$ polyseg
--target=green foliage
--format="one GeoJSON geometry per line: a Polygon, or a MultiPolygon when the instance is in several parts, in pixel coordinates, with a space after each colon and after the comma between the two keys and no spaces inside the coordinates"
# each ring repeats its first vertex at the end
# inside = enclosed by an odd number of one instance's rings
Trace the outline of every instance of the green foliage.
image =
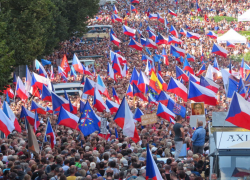
{"type": "MultiPolygon", "coordinates": [[[[219,22],[225,19],[227,20],[225,21],[232,22],[230,21],[235,21],[236,19],[236,18],[225,16],[214,16],[213,18],[215,22],[219,22]]],[[[210,19],[211,19],[211,18],[210,17],[210,19]]]]}
{"type": "Polygon", "coordinates": [[[59,47],[59,42],[67,40],[73,35],[80,35],[84,32],[88,18],[92,18],[98,11],[99,5],[98,6],[99,0],[35,0],[37,1],[29,0],[0,0],[1,9],[0,18],[1,25],[0,34],[1,38],[0,43],[1,48],[0,53],[0,75],[3,80],[0,85],[0,89],[8,84],[9,77],[16,66],[30,64],[38,57],[49,54],[57,48],[59,47]],[[8,67],[3,70],[3,67],[8,67]]]}
{"type": "Polygon", "coordinates": [[[234,56],[236,55],[231,55],[230,58],[234,61],[241,62],[243,57],[244,59],[244,61],[249,62],[250,60],[250,52],[245,53],[244,55],[240,55],[234,56]]]}
{"type": "Polygon", "coordinates": [[[14,69],[12,65],[13,63],[14,65],[14,61],[13,57],[14,51],[10,51],[7,45],[6,44],[6,40],[4,40],[6,36],[6,27],[7,27],[6,23],[2,22],[0,22],[0,91],[4,90],[7,85],[12,82],[12,78],[10,76],[10,71],[11,73],[14,69]]]}

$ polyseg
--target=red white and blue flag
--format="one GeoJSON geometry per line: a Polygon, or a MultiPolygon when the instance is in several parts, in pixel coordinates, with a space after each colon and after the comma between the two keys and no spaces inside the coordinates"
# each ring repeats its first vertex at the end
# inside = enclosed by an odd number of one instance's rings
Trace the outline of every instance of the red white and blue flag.
{"type": "Polygon", "coordinates": [[[56,144],[56,137],[52,127],[49,119],[47,119],[46,135],[47,137],[49,134],[50,137],[51,149],[53,149],[55,144],[56,144]]]}
{"type": "Polygon", "coordinates": [[[123,134],[129,137],[136,143],[140,140],[140,138],[137,131],[133,118],[133,115],[131,111],[127,102],[126,98],[124,97],[115,116],[114,119],[114,120],[119,127],[123,129],[123,134]]]}

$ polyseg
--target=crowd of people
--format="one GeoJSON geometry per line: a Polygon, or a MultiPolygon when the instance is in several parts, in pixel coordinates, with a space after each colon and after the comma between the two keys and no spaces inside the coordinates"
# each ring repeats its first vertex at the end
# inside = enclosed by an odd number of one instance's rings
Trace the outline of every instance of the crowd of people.
{"type": "MultiPolygon", "coordinates": [[[[158,122],[150,125],[142,126],[140,122],[136,122],[136,127],[141,140],[136,144],[128,137],[124,136],[122,130],[113,120],[115,114],[95,112],[99,116],[108,120],[111,137],[107,140],[99,136],[97,132],[86,137],[80,132],[64,126],[57,126],[57,115],[48,114],[44,115],[38,114],[41,123],[36,132],[36,136],[41,150],[39,154],[29,152],[27,148],[27,133],[24,119],[20,118],[21,108],[23,106],[29,109],[31,105],[31,100],[24,102],[17,98],[10,105],[22,128],[21,134],[14,131],[7,137],[0,139],[1,148],[0,153],[0,179],[37,180],[104,180],[114,180],[133,179],[142,180],[146,179],[146,148],[148,144],[163,180],[176,180],[191,179],[195,180],[206,179],[217,179],[216,174],[210,174],[209,153],[209,143],[208,124],[212,119],[212,112],[224,112],[228,110],[229,104],[226,97],[222,78],[213,80],[220,86],[217,96],[217,106],[205,105],[206,111],[206,124],[199,120],[195,129],[190,126],[191,106],[190,101],[186,102],[171,93],[168,94],[179,104],[187,108],[186,117],[177,116],[175,125],[159,117],[158,122]],[[56,135],[56,146],[51,150],[50,143],[44,141],[47,118],[49,118],[56,135]],[[187,144],[187,153],[185,158],[179,157],[183,143],[187,144]],[[116,138],[115,127],[119,133],[116,138]]],[[[92,43],[83,43],[89,41],[84,37],[73,37],[69,40],[60,43],[61,49],[46,57],[53,64],[55,77],[52,81],[54,84],[63,82],[56,66],[60,66],[64,54],[71,60],[76,50],[85,50],[75,55],[84,56],[102,55],[103,57],[95,59],[95,64],[88,67],[92,73],[95,68],[96,74],[100,75],[111,97],[113,86],[121,100],[126,93],[133,67],[139,72],[145,70],[146,65],[141,59],[143,53],[147,54],[146,50],[138,51],[128,46],[130,37],[123,34],[122,25],[126,23],[130,27],[140,30],[144,37],[149,37],[145,27],[150,26],[155,30],[155,34],[159,33],[167,37],[172,24],[179,33],[181,28],[189,27],[188,31],[200,34],[200,40],[191,39],[182,35],[178,37],[184,42],[179,46],[195,57],[195,61],[190,63],[194,71],[198,72],[204,62],[207,67],[217,58],[220,69],[228,68],[231,55],[242,55],[249,51],[247,44],[236,44],[236,48],[229,48],[224,44],[219,44],[229,51],[227,59],[211,53],[211,49],[216,40],[206,36],[208,31],[228,30],[232,28],[238,31],[248,31],[250,26],[249,22],[225,21],[215,22],[214,16],[227,16],[235,18],[250,8],[250,3],[246,1],[233,3],[216,1],[199,1],[199,7],[202,11],[197,11],[196,1],[170,0],[144,0],[134,5],[139,13],[136,14],[130,11],[130,2],[123,0],[117,0],[116,6],[119,16],[123,18],[123,23],[118,22],[112,23],[111,18],[113,11],[113,5],[107,5],[101,6],[96,18],[89,19],[88,25],[111,25],[121,43],[118,48],[110,41],[108,36],[100,40],[96,38],[91,39],[92,43]],[[118,77],[116,82],[107,75],[107,64],[110,60],[110,50],[120,50],[122,56],[126,58],[129,73],[127,77],[118,77]],[[169,23],[166,28],[164,24],[156,20],[148,20],[147,11],[151,13],[159,13],[166,17],[169,23]],[[168,14],[168,8],[177,13],[176,17],[168,14]],[[208,22],[201,20],[206,14],[209,18],[208,22]]],[[[161,66],[162,77],[167,84],[171,77],[176,77],[175,65],[182,67],[182,63],[178,61],[169,51],[170,45],[160,45],[157,50],[150,51],[154,54],[161,54],[163,48],[167,49],[168,63],[157,63],[156,66],[161,66]]],[[[132,113],[138,107],[146,114],[155,113],[157,109],[156,105],[143,101],[137,98],[126,97],[132,113]]],[[[71,103],[79,109],[81,97],[78,95],[70,96],[71,103]]],[[[30,98],[41,105],[51,107],[53,103],[43,101],[37,97],[30,98]]],[[[69,77],[67,82],[81,82],[83,75],[78,73],[76,78],[69,77]]],[[[233,70],[239,73],[240,62],[232,61],[233,70]]],[[[93,98],[89,96],[89,102],[92,107],[93,98]]],[[[45,69],[49,71],[52,65],[46,65],[45,69]]],[[[80,116],[79,110],[76,116],[80,116]]]]}

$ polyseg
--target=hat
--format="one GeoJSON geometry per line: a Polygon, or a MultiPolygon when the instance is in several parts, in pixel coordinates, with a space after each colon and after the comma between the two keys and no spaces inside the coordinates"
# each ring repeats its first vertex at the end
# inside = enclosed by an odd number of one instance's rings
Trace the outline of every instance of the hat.
{"type": "Polygon", "coordinates": [[[38,138],[41,134],[42,133],[37,133],[36,135],[38,138]]]}
{"type": "Polygon", "coordinates": [[[155,148],[154,146],[151,150],[151,152],[156,152],[157,150],[156,146],[155,148]]]}
{"type": "Polygon", "coordinates": [[[122,158],[120,162],[125,166],[128,166],[128,161],[124,158],[122,158]]]}
{"type": "Polygon", "coordinates": [[[120,147],[122,146],[122,143],[119,143],[117,144],[119,148],[120,147]]]}
{"type": "Polygon", "coordinates": [[[84,148],[86,149],[84,150],[88,152],[90,148],[91,147],[87,146],[84,148]]]}
{"type": "Polygon", "coordinates": [[[68,151],[64,150],[60,153],[63,155],[67,154],[67,152],[68,151]]]}

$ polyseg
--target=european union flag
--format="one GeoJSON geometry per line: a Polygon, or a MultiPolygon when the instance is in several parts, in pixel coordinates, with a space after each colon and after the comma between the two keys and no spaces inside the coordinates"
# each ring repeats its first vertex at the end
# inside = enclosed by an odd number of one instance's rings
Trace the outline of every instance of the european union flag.
{"type": "Polygon", "coordinates": [[[167,108],[171,111],[177,115],[179,115],[183,117],[184,118],[185,118],[186,112],[186,108],[176,103],[171,99],[169,99],[168,102],[167,108]]]}
{"type": "Polygon", "coordinates": [[[84,135],[85,136],[87,136],[91,134],[96,131],[100,131],[98,124],[100,121],[99,122],[99,117],[95,114],[90,105],[88,101],[87,101],[84,107],[83,112],[80,118],[78,127],[84,135]]]}
{"type": "Polygon", "coordinates": [[[158,99],[159,94],[153,89],[149,86],[147,84],[147,93],[149,93],[156,99],[158,99]]]}

